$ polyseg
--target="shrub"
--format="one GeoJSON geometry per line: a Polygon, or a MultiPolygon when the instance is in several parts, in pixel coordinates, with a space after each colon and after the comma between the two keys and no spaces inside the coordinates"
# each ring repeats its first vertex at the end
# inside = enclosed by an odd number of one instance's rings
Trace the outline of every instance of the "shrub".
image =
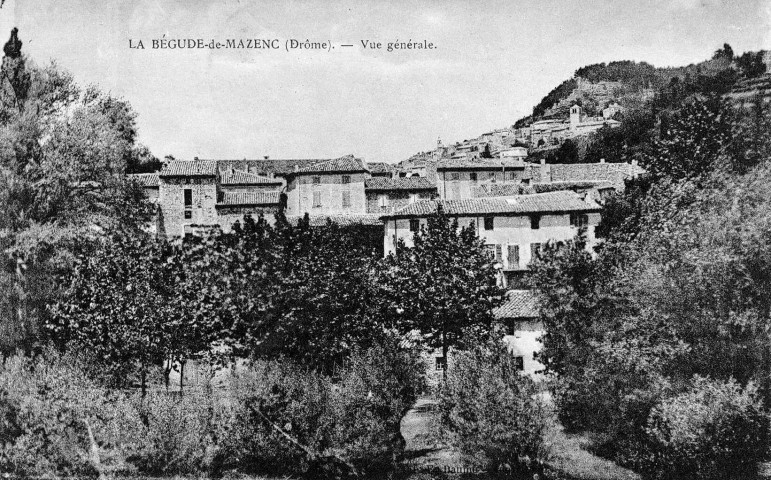
{"type": "Polygon", "coordinates": [[[0,370],[0,412],[3,424],[2,442],[0,446],[0,470],[20,476],[94,476],[101,470],[122,470],[131,468],[124,461],[136,439],[130,436],[140,423],[136,415],[126,415],[128,400],[124,395],[107,391],[87,379],[77,366],[77,360],[69,356],[61,357],[52,352],[47,352],[46,357],[40,356],[35,359],[19,356],[8,357],[0,370]],[[96,453],[93,449],[95,443],[100,445],[96,453]]]}
{"type": "Polygon", "coordinates": [[[455,360],[448,371],[446,381],[441,390],[440,401],[441,422],[450,442],[459,448],[470,462],[494,470],[507,465],[512,468],[545,458],[543,434],[547,428],[550,416],[544,403],[539,397],[533,381],[518,371],[513,358],[502,346],[496,346],[492,351],[478,350],[471,352],[457,352],[455,360]]]}
{"type": "Polygon", "coordinates": [[[749,478],[759,462],[767,455],[770,436],[769,415],[764,411],[755,387],[751,384],[744,388],[732,380],[727,382],[695,377],[691,386],[687,391],[662,402],[652,410],[649,418],[647,432],[650,438],[650,451],[647,456],[648,462],[647,469],[659,478],[717,479],[730,478],[749,478]]]}

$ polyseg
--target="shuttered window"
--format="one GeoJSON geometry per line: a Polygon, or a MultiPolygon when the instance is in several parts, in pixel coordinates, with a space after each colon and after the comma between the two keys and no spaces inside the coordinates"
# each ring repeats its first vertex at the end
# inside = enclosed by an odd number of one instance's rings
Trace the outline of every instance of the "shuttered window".
{"type": "Polygon", "coordinates": [[[346,191],[347,192],[342,192],[342,206],[343,208],[347,208],[351,207],[351,199],[350,192],[346,191]]]}
{"type": "Polygon", "coordinates": [[[519,269],[519,245],[508,245],[508,269],[512,270],[519,269]]]}
{"type": "Polygon", "coordinates": [[[313,192],[313,207],[321,207],[321,192],[313,192]]]}

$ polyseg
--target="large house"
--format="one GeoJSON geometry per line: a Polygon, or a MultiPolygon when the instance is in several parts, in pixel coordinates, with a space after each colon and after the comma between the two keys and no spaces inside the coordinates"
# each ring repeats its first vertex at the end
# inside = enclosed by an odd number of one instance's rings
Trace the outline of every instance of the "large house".
{"type": "Polygon", "coordinates": [[[600,205],[594,201],[590,195],[566,191],[555,191],[546,193],[489,198],[480,198],[460,200],[434,200],[417,202],[382,217],[384,225],[384,253],[388,254],[396,251],[399,241],[410,247],[414,235],[426,226],[428,217],[436,213],[440,207],[446,215],[457,219],[459,227],[471,227],[486,244],[502,270],[501,283],[505,285],[514,285],[544,244],[551,241],[565,241],[574,238],[579,228],[586,227],[587,249],[591,248],[595,242],[594,231],[600,220],[600,205]]]}

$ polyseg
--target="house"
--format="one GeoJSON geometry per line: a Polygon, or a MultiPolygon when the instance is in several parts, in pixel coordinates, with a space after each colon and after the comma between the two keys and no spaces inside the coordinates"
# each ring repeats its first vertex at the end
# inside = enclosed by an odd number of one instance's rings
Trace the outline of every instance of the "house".
{"type": "Polygon", "coordinates": [[[367,202],[367,213],[388,213],[399,209],[409,204],[424,200],[431,200],[437,197],[437,185],[423,177],[406,177],[388,178],[374,177],[365,181],[365,190],[367,202]]]}
{"type": "Polygon", "coordinates": [[[536,296],[529,290],[509,290],[506,294],[504,303],[493,311],[496,320],[503,323],[505,330],[504,341],[515,360],[520,371],[536,380],[540,380],[544,377],[540,372],[545,367],[535,358],[537,353],[541,351],[542,345],[540,339],[544,332],[544,328],[539,316],[536,296]]]}
{"type": "Polygon", "coordinates": [[[436,167],[436,181],[439,198],[446,200],[457,200],[467,198],[473,198],[472,190],[481,184],[492,183],[522,183],[526,164],[517,158],[498,158],[496,159],[446,159],[439,161],[436,167]]]}
{"type": "Polygon", "coordinates": [[[370,172],[372,178],[376,177],[389,178],[393,177],[394,170],[394,166],[388,163],[384,162],[367,162],[367,166],[370,172]]]}
{"type": "Polygon", "coordinates": [[[519,284],[530,263],[538,254],[542,246],[551,241],[564,241],[573,239],[581,227],[586,229],[587,248],[590,252],[595,242],[595,227],[599,224],[601,207],[587,195],[583,195],[570,191],[556,191],[552,192],[504,197],[466,199],[462,200],[441,200],[419,201],[394,212],[381,216],[384,223],[384,251],[386,255],[395,251],[399,239],[409,247],[415,234],[425,227],[428,217],[434,214],[441,208],[445,214],[457,219],[459,227],[471,227],[484,242],[500,267],[502,274],[500,280],[501,284],[510,286],[519,284]]]}
{"type": "Polygon", "coordinates": [[[370,176],[369,171],[362,160],[350,155],[343,157],[325,161],[300,168],[287,175],[286,193],[287,197],[286,212],[287,216],[301,216],[307,213],[314,216],[323,215],[366,214],[366,199],[364,189],[365,180],[370,176]]]}

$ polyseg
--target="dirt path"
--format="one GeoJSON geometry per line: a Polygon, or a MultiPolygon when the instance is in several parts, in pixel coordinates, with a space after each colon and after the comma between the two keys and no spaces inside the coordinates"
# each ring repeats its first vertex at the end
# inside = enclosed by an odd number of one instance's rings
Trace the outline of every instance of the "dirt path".
{"type": "Polygon", "coordinates": [[[436,410],[437,401],[433,398],[425,397],[419,399],[413,407],[402,420],[401,431],[406,442],[405,453],[405,461],[410,467],[417,468],[437,467],[442,469],[446,466],[451,467],[457,467],[462,465],[460,454],[445,445],[441,441],[436,410]]]}

